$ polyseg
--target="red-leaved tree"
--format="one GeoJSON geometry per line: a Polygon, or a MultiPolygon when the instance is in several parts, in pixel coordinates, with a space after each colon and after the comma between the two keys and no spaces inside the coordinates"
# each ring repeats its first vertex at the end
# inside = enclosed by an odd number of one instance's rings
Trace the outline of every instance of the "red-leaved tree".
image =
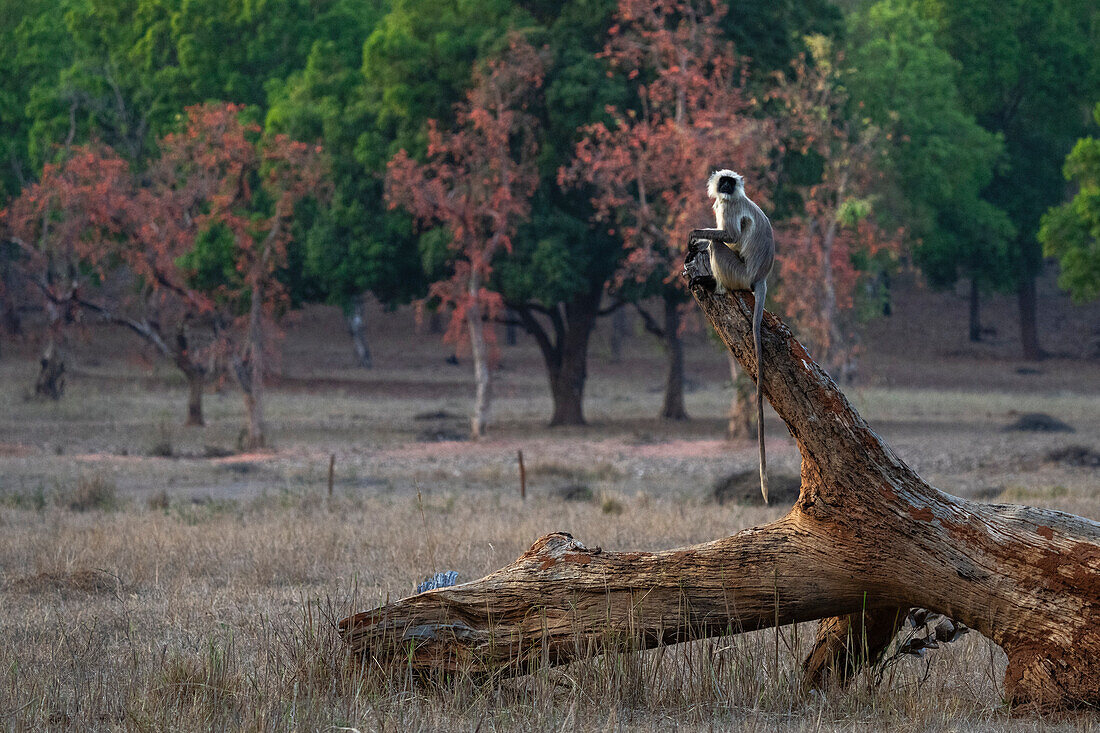
{"type": "Polygon", "coordinates": [[[638,100],[637,109],[608,109],[612,124],[599,123],[582,128],[583,139],[577,144],[574,161],[558,173],[562,185],[591,185],[598,215],[616,227],[629,253],[617,278],[620,287],[633,282],[655,284],[664,304],[663,324],[639,307],[647,329],[665,340],[670,362],[661,416],[667,419],[687,419],[683,398],[683,354],[681,340],[681,308],[688,298],[679,275],[688,233],[695,228],[713,225],[713,214],[704,190],[707,177],[714,168],[730,167],[746,174],[755,184],[768,165],[768,121],[750,115],[758,104],[745,89],[745,60],[737,56],[732,43],[723,40],[719,24],[727,9],[720,0],[620,0],[615,24],[601,56],[609,61],[612,72],[624,74],[634,82],[638,100]]]}
{"type": "Polygon", "coordinates": [[[450,235],[450,277],[432,284],[428,295],[452,307],[452,317],[444,339],[460,347],[468,343],[474,361],[476,394],[471,420],[471,432],[475,438],[483,435],[490,418],[491,394],[490,352],[495,346],[495,333],[485,322],[495,320],[503,306],[501,295],[486,288],[496,255],[510,253],[515,229],[530,213],[530,200],[538,184],[535,156],[537,152],[536,118],[524,110],[543,81],[543,64],[534,48],[516,35],[504,55],[474,73],[473,84],[465,102],[457,106],[455,130],[442,131],[434,121],[429,124],[427,162],[419,163],[402,150],[389,162],[385,193],[390,206],[406,208],[422,226],[444,226],[450,235]]]}
{"type": "MultiPolygon", "coordinates": [[[[237,275],[206,285],[206,295],[212,298],[223,316],[217,320],[232,345],[234,373],[244,396],[248,422],[242,447],[253,449],[266,446],[263,400],[265,352],[270,346],[273,318],[286,301],[285,291],[275,274],[285,263],[295,205],[306,196],[325,194],[324,161],[319,147],[291,140],[283,135],[263,136],[258,125],[241,122],[241,106],[230,104],[209,104],[187,108],[188,123],[184,131],[167,135],[160,143],[161,157],[154,168],[159,191],[175,190],[181,197],[190,231],[195,237],[217,230],[227,233],[232,244],[229,258],[237,275]]],[[[202,266],[202,253],[186,261],[191,268],[202,266]]]]}
{"type": "Polygon", "coordinates": [[[63,395],[68,328],[79,320],[86,295],[105,279],[109,258],[106,254],[124,235],[132,189],[132,182],[127,164],[108,150],[77,148],[63,163],[46,165],[38,182],[28,185],[0,215],[5,238],[19,249],[17,263],[20,275],[29,292],[36,294],[46,314],[46,330],[35,394],[57,400],[63,395]]]}
{"type": "Polygon", "coordinates": [[[815,358],[840,380],[852,377],[857,351],[859,285],[875,272],[875,265],[894,256],[901,246],[901,233],[883,231],[873,219],[874,189],[880,181],[884,149],[879,131],[851,115],[847,96],[838,79],[837,62],[827,38],[808,38],[813,63],[801,56],[793,62],[791,75],[778,75],[773,95],[782,105],[780,133],[793,150],[820,158],[823,174],[814,184],[795,187],[802,200],[802,208],[776,225],[777,257],[781,280],[775,296],[782,311],[793,320],[801,338],[815,351],[815,358]]]}
{"type": "Polygon", "coordinates": [[[258,127],[241,123],[238,105],[212,104],[188,108],[186,129],[160,140],[160,154],[138,180],[130,174],[130,165],[107,147],[76,147],[62,164],[47,166],[40,181],[26,188],[2,214],[7,239],[20,247],[19,274],[41,294],[50,324],[36,391],[57,398],[63,388],[65,327],[86,312],[129,329],[174,363],[189,381],[188,424],[203,424],[201,397],[217,356],[232,354],[249,415],[246,447],[264,445],[262,410],[263,352],[268,319],[285,300],[274,271],[285,262],[293,205],[305,195],[323,192],[320,150],[282,137],[260,138],[258,127]],[[231,244],[227,257],[235,275],[212,279],[197,276],[207,258],[199,242],[218,226],[227,233],[231,244]]]}

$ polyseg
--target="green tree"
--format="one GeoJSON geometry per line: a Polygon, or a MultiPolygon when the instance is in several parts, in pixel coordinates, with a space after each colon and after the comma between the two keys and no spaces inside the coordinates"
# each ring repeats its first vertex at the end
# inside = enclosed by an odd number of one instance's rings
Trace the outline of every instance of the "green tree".
{"type": "Polygon", "coordinates": [[[624,257],[622,240],[595,221],[590,191],[567,189],[558,184],[558,168],[571,157],[581,126],[605,118],[608,105],[622,106],[628,97],[626,79],[608,74],[605,63],[593,57],[603,46],[617,3],[613,0],[569,0],[538,15],[542,25],[531,32],[533,42],[546,44],[548,56],[543,102],[533,110],[539,117],[542,130],[540,172],[541,183],[532,202],[531,220],[516,233],[513,252],[495,267],[494,285],[503,295],[513,321],[534,338],[543,356],[553,403],[550,425],[575,425],[585,423],[583,406],[589,342],[598,319],[622,305],[620,300],[605,306],[602,302],[608,282],[624,257]]]}
{"type": "Polygon", "coordinates": [[[67,34],[50,14],[54,4],[43,0],[0,0],[0,202],[16,195],[34,176],[29,160],[30,120],[26,111],[36,84],[44,79],[56,77],[69,62],[69,47],[67,34]]]}
{"type": "Polygon", "coordinates": [[[998,169],[985,193],[989,201],[1007,214],[1015,228],[1008,255],[1018,298],[1023,357],[1034,360],[1043,356],[1036,325],[1036,277],[1042,267],[1042,253],[1037,237],[1040,215],[1061,198],[1064,185],[1059,168],[1075,140],[1084,133],[1083,106],[1097,95],[1099,46],[1096,37],[1100,10],[1092,0],[971,0],[967,2],[917,0],[918,10],[936,23],[936,35],[959,64],[956,77],[964,107],[985,129],[1003,135],[1009,163],[998,169]]]}
{"type": "Polygon", "coordinates": [[[836,38],[844,32],[844,18],[835,4],[829,0],[770,0],[764,3],[757,0],[732,0],[728,4],[728,11],[721,24],[728,38],[733,41],[738,53],[750,58],[753,75],[762,79],[775,70],[786,70],[792,60],[807,49],[805,42],[807,36],[822,35],[836,38]]]}
{"type": "Polygon", "coordinates": [[[371,354],[365,332],[363,297],[368,292],[389,307],[426,295],[425,263],[441,250],[438,231],[415,237],[407,214],[386,209],[382,183],[386,162],[403,147],[417,158],[425,153],[427,119],[453,120],[453,105],[462,98],[475,59],[497,48],[507,26],[523,18],[509,3],[496,1],[441,6],[417,0],[404,0],[357,15],[358,30],[314,43],[304,68],[268,85],[270,106],[266,126],[300,139],[320,140],[333,159],[334,193],[330,203],[304,218],[297,257],[301,278],[291,286],[295,297],[338,305],[345,313],[360,365],[370,366],[371,354]]]}
{"type": "Polygon", "coordinates": [[[981,197],[1004,151],[999,135],[983,129],[963,107],[954,80],[958,64],[936,42],[935,24],[919,15],[908,0],[883,0],[848,16],[845,84],[849,89],[854,106],[850,113],[866,117],[885,133],[887,154],[886,171],[892,184],[883,190],[877,209],[887,227],[906,227],[918,265],[934,288],[952,287],[960,276],[970,279],[970,339],[980,340],[979,298],[982,290],[1010,287],[1007,243],[1015,231],[1005,213],[981,197]]]}
{"type": "MultiPolygon", "coordinates": [[[[1047,256],[1057,257],[1061,265],[1060,285],[1070,292],[1076,302],[1085,302],[1100,297],[1100,140],[1090,136],[1079,140],[1065,161],[1064,176],[1079,188],[1071,201],[1051,209],[1043,216],[1039,237],[1047,256]]],[[[1094,120],[1100,125],[1100,103],[1093,111],[1094,120]]]]}
{"type": "Polygon", "coordinates": [[[507,29],[531,26],[531,18],[507,0],[478,0],[454,3],[442,3],[425,0],[394,0],[392,8],[371,32],[363,46],[362,81],[359,98],[372,122],[370,129],[363,129],[357,150],[360,161],[371,172],[384,172],[386,162],[401,149],[420,154],[426,149],[426,123],[430,118],[447,125],[454,121],[454,105],[460,101],[469,85],[474,62],[504,50],[507,29]]]}
{"type": "MultiPolygon", "coordinates": [[[[80,142],[95,138],[137,160],[152,151],[153,141],[179,124],[185,106],[219,99],[264,110],[268,87],[304,66],[313,45],[319,39],[337,40],[359,33],[356,44],[364,38],[361,22],[378,14],[370,0],[330,0],[322,3],[305,0],[216,0],[60,0],[61,22],[70,61],[59,74],[44,74],[36,80],[28,110],[32,123],[32,151],[38,162],[50,159],[52,147],[62,140],[80,142]]],[[[45,15],[57,26],[57,6],[45,15]]]]}

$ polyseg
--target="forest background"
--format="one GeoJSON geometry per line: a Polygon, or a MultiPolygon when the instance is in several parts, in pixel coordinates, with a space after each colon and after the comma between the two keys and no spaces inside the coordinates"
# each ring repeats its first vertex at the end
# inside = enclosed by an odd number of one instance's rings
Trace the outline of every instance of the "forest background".
{"type": "Polygon", "coordinates": [[[898,456],[932,483],[971,500],[1022,503],[1100,518],[1100,140],[1100,10],[1093,0],[787,0],[725,3],[702,0],[436,0],[0,0],[0,719],[14,729],[708,729],[1045,730],[1047,719],[1011,719],[1002,694],[1005,654],[978,633],[916,657],[911,628],[847,689],[803,690],[800,667],[815,630],[803,624],[591,659],[508,681],[459,677],[442,687],[350,664],[333,622],[412,591],[427,575],[454,569],[462,582],[499,569],[553,529],[610,550],[683,548],[781,518],[799,493],[799,448],[770,410],[764,414],[773,501],[760,505],[750,381],[708,333],[679,276],[688,230],[714,221],[703,186],[713,168],[736,168],[775,226],[779,258],[767,300],[898,456]]]}
{"type": "Polygon", "coordinates": [[[43,362],[35,393],[59,398],[72,326],[97,319],[119,324],[179,368],[190,386],[189,423],[201,423],[203,389],[230,377],[240,386],[248,410],[246,446],[264,445],[263,377],[276,350],[279,318],[308,302],[336,304],[344,310],[360,365],[371,366],[363,298],[391,308],[413,301],[428,320],[449,317],[445,337],[474,362],[478,392],[470,428],[475,436],[487,427],[497,327],[524,329],[541,348],[553,401],[551,424],[581,424],[589,339],[598,319],[632,307],[664,345],[669,362],[661,417],[684,419],[682,338],[687,295],[678,276],[686,232],[711,218],[702,183],[714,167],[738,168],[776,226],[779,258],[770,301],[833,374],[843,379],[855,371],[861,322],[890,308],[890,278],[913,265],[932,288],[970,287],[970,340],[981,339],[981,298],[998,291],[1017,295],[1020,356],[1042,358],[1035,283],[1047,255],[1058,258],[1063,285],[1080,301],[1100,293],[1096,143],[1087,137],[1100,94],[1099,11],[1087,0],[940,3],[930,1],[747,3],[629,1],[392,3],[358,1],[230,3],[100,0],[5,3],[0,48],[0,202],[3,334],[38,338],[43,362]]]}

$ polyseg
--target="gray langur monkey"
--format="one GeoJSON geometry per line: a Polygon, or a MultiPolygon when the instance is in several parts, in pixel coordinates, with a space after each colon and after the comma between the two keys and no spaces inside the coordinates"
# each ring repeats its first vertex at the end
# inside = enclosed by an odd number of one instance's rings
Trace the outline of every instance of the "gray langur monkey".
{"type": "Polygon", "coordinates": [[[760,481],[764,502],[768,503],[768,486],[763,421],[761,324],[767,288],[766,279],[773,267],[775,250],[772,226],[767,216],[745,193],[743,177],[732,170],[724,169],[713,172],[707,183],[707,194],[712,197],[717,229],[697,229],[692,232],[689,248],[693,253],[702,247],[695,244],[699,240],[708,240],[710,266],[716,281],[714,293],[723,294],[730,290],[751,290],[755,299],[752,322],[757,370],[757,403],[760,481]]]}

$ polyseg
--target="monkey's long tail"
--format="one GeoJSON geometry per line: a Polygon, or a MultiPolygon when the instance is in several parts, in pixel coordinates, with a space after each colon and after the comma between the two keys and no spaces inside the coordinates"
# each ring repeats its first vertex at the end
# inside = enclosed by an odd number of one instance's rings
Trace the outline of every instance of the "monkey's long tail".
{"type": "Polygon", "coordinates": [[[760,280],[753,288],[755,304],[753,314],[753,331],[755,352],[757,363],[757,423],[759,454],[759,467],[762,496],[766,505],[768,502],[768,486],[763,417],[763,405],[762,384],[763,368],[762,339],[761,335],[762,319],[767,288],[765,280],[760,280]]]}

